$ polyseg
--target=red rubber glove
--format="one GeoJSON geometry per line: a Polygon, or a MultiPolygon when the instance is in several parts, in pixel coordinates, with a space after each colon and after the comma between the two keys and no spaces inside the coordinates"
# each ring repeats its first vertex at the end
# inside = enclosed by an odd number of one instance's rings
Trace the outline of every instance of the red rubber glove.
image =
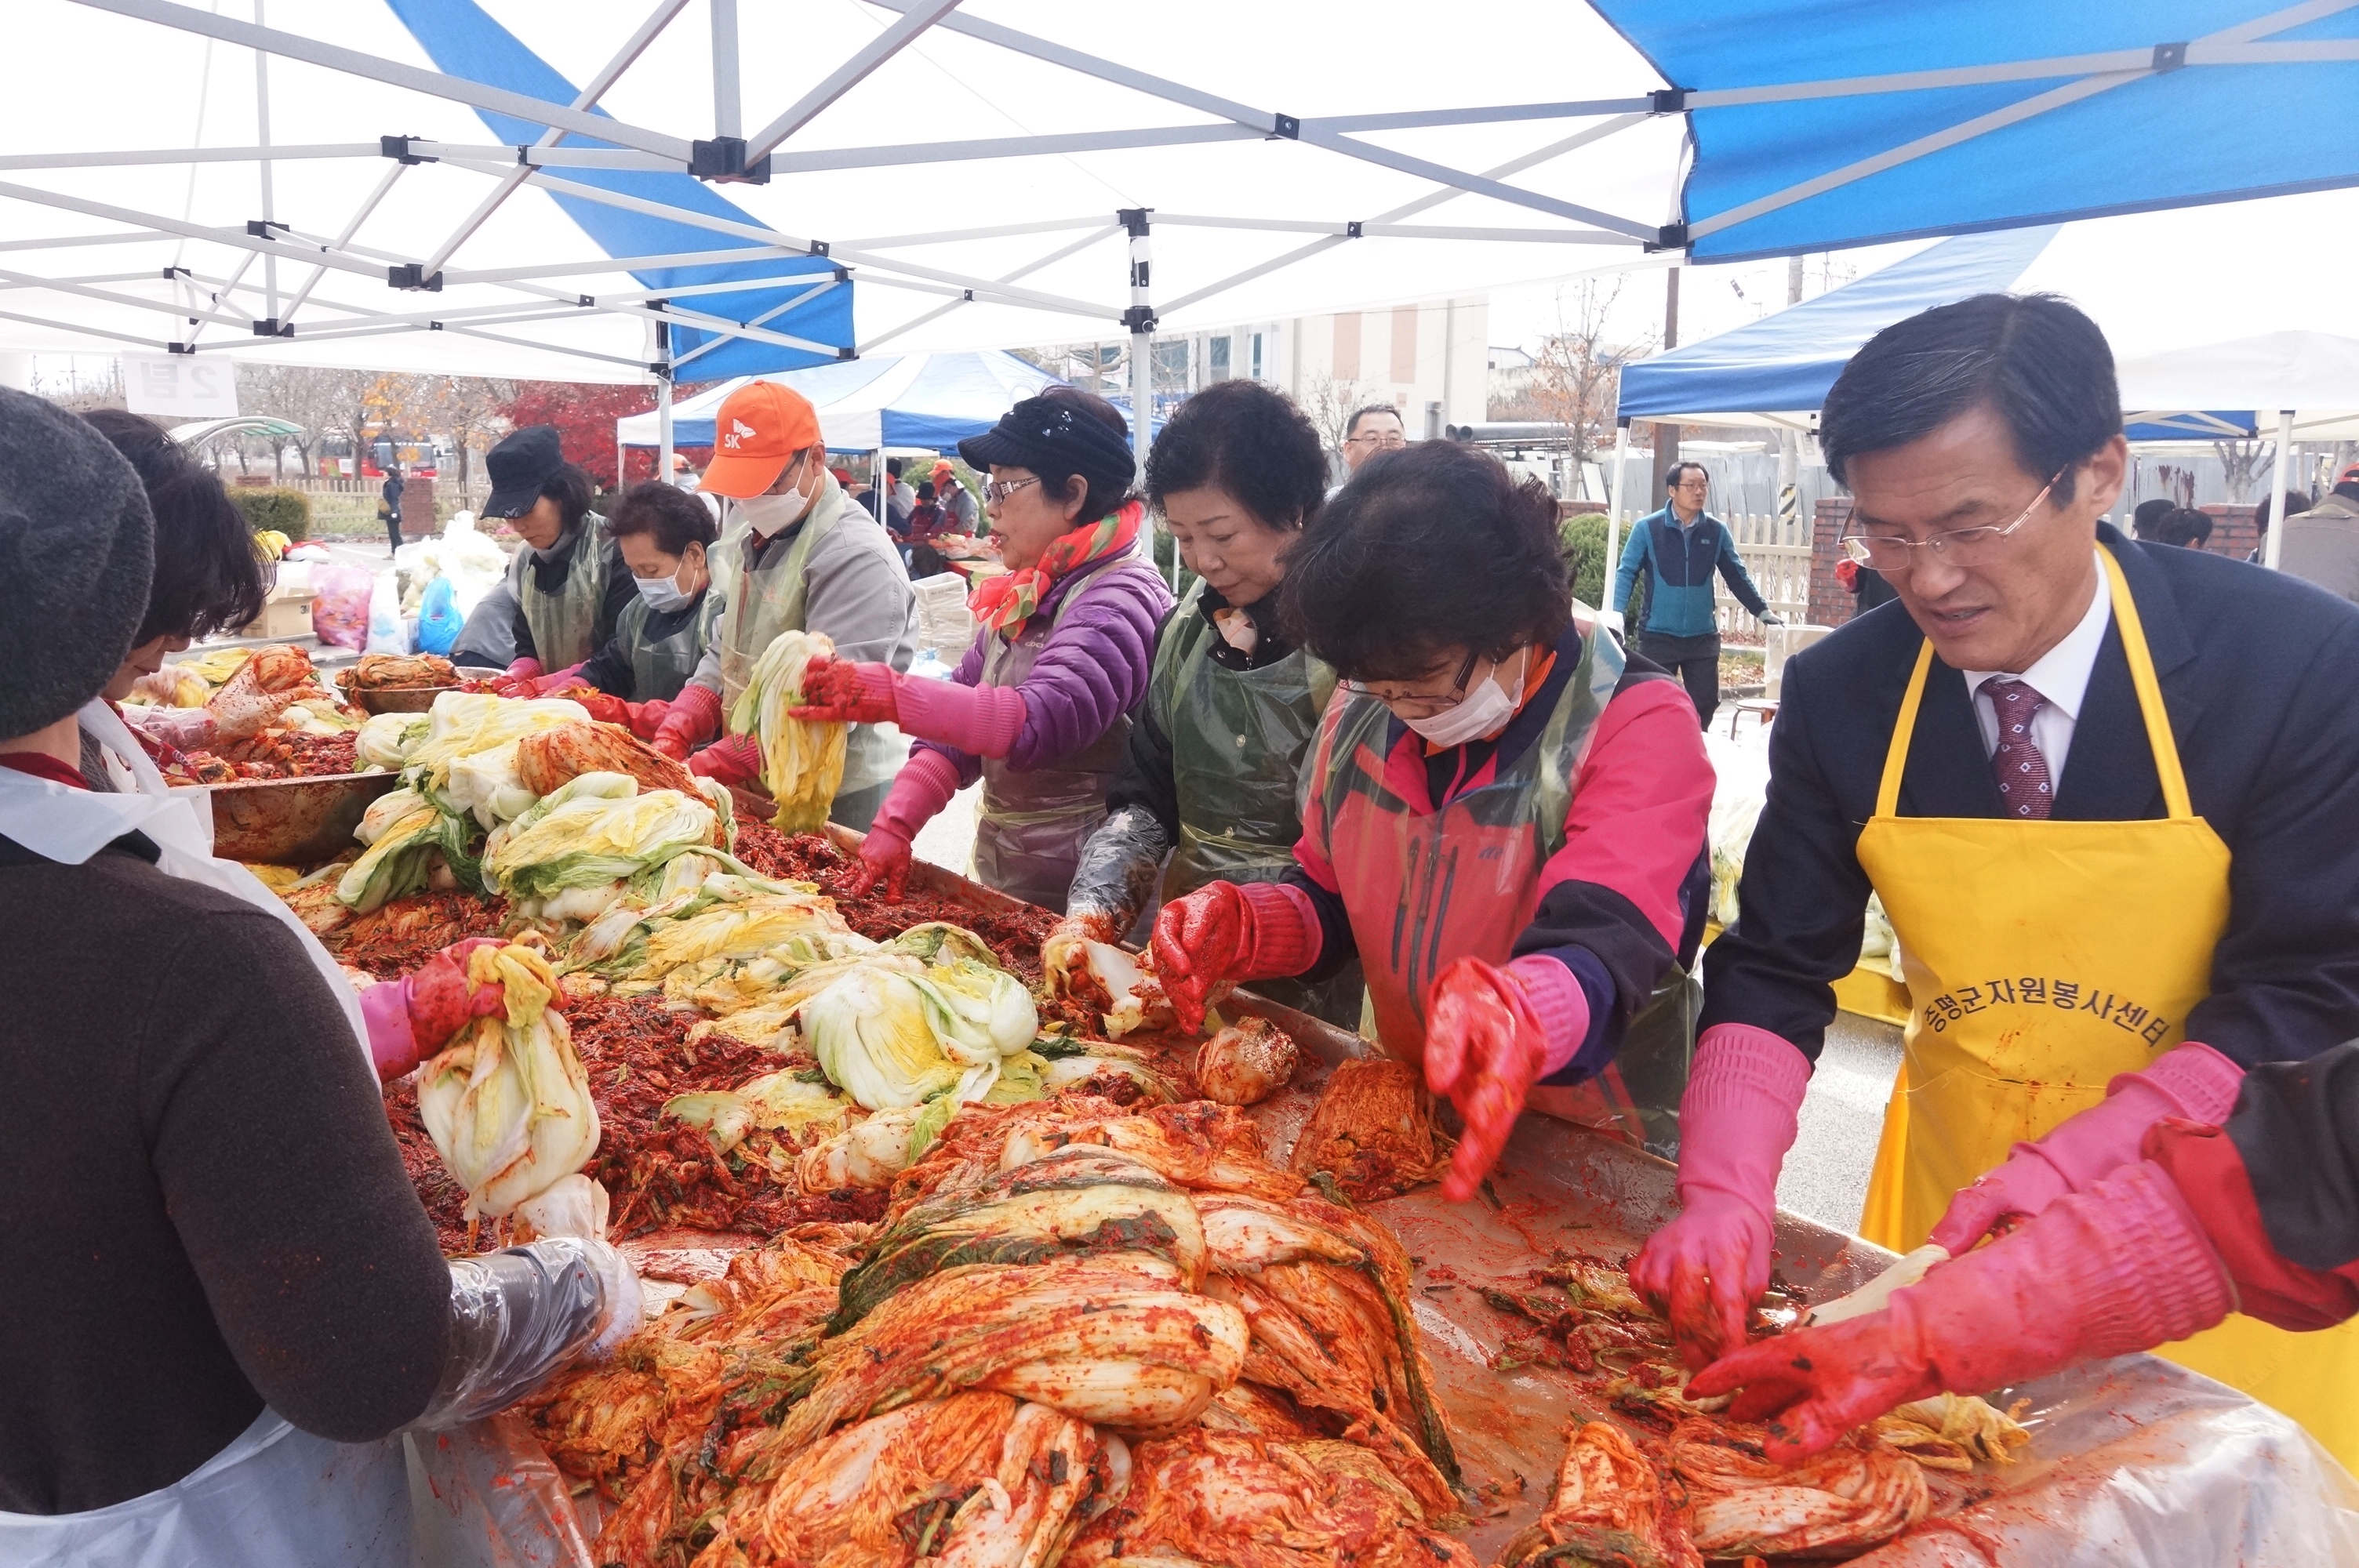
{"type": "Polygon", "coordinates": [[[1810,1064],[1798,1049],[1770,1033],[1745,1025],[1720,1024],[1706,1031],[1698,1044],[1681,1106],[1678,1193],[1683,1212],[1651,1236],[1629,1270],[1633,1287],[1668,1314],[1682,1360],[1699,1368],[1745,1342],[1745,1314],[1768,1283],[1777,1173],[1798,1129],[1798,1113],[1810,1076],[1810,1064]]]}
{"type": "Polygon", "coordinates": [[[817,654],[807,663],[800,684],[804,705],[788,710],[788,717],[805,721],[878,724],[894,722],[897,719],[897,677],[890,665],[880,662],[853,663],[817,654]]]}
{"type": "Polygon", "coordinates": [[[469,955],[481,946],[501,945],[499,938],[475,937],[455,943],[433,956],[410,975],[369,988],[360,994],[361,1011],[369,1033],[368,1044],[382,1081],[389,1082],[414,1069],[423,1060],[439,1053],[474,1019],[497,1013],[505,1007],[504,987],[495,982],[471,989],[465,973],[469,955]]]}
{"type": "Polygon", "coordinates": [[[626,704],[626,725],[636,738],[652,741],[658,735],[669,709],[670,704],[663,699],[651,699],[646,702],[626,704]]]}
{"type": "Polygon", "coordinates": [[[727,785],[739,786],[758,783],[763,761],[758,743],[751,735],[727,735],[691,756],[687,764],[690,772],[727,785]]]}
{"type": "Polygon", "coordinates": [[[1155,925],[1151,946],[1156,968],[1180,1028],[1190,1033],[1200,1031],[1215,992],[1241,981],[1299,975],[1316,962],[1321,944],[1319,924],[1306,894],[1279,883],[1238,884],[1214,881],[1162,907],[1155,925]]]}
{"type": "Polygon", "coordinates": [[[576,685],[549,694],[573,701],[583,708],[593,720],[628,727],[630,720],[630,705],[608,693],[586,687],[576,685]]]}
{"type": "Polygon", "coordinates": [[[1424,1070],[1429,1089],[1451,1100],[1463,1120],[1463,1131],[1442,1186],[1442,1196],[1452,1203],[1468,1200],[1495,1162],[1522,1110],[1528,1089],[1544,1072],[1548,1041],[1544,1030],[1516,978],[1505,968],[1470,956],[1452,961],[1440,971],[1427,991],[1424,1070]]]}
{"type": "Polygon", "coordinates": [[[593,690],[579,676],[585,661],[562,670],[540,676],[520,677],[529,688],[527,695],[536,697],[555,695],[576,687],[593,690]]]}
{"type": "Polygon", "coordinates": [[[506,671],[502,679],[528,679],[539,676],[543,672],[543,667],[537,658],[530,656],[524,656],[515,659],[506,671]]]}
{"type": "Polygon", "coordinates": [[[912,861],[911,841],[880,821],[873,825],[860,845],[858,863],[850,872],[842,885],[846,896],[864,897],[882,887],[885,903],[902,903],[912,861]]]}
{"type": "Polygon", "coordinates": [[[2235,1303],[2229,1273],[2162,1166],[2137,1161],[2052,1204],[2043,1214],[2004,1238],[1931,1270],[1921,1282],[1897,1292],[1884,1311],[1773,1338],[1736,1350],[1695,1376],[1686,1392],[1696,1399],[1743,1390],[1730,1409],[1737,1421],[1772,1420],[1764,1447],[1771,1462],[1785,1464],[1825,1449],[1849,1430],[1905,1402],[1940,1391],[1983,1392],[2092,1361],[2165,1345],[2219,1323],[2235,1303]]]}
{"type": "Polygon", "coordinates": [[[722,723],[722,706],[719,695],[710,688],[691,683],[683,687],[670,703],[653,741],[654,748],[679,762],[687,762],[696,746],[719,733],[722,723]]]}
{"type": "Polygon", "coordinates": [[[2165,1053],[2142,1071],[2116,1076],[2107,1086],[2107,1098],[2058,1125],[2038,1142],[2017,1142],[2003,1163],[1955,1195],[1928,1238],[1958,1257],[1966,1254],[2005,1216],[2036,1217],[2067,1193],[2086,1191],[2096,1180],[2137,1158],[2146,1130],[2168,1117],[2210,1125],[2223,1124],[2234,1106],[2244,1073],[2234,1062],[2205,1044],[2189,1042],[2165,1053]]]}

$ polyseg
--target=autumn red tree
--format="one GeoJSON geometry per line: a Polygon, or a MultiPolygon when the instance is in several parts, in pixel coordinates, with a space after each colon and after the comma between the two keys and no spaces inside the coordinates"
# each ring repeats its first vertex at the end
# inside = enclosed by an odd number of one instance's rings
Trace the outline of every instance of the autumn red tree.
{"type": "MultiPolygon", "coordinates": [[[[516,394],[500,411],[512,427],[546,424],[558,427],[564,457],[584,468],[596,484],[608,485],[615,481],[615,423],[619,418],[650,410],[655,405],[654,388],[646,385],[526,381],[516,383],[516,394]]],[[[655,454],[650,449],[630,450],[625,478],[634,481],[653,477],[655,454]]]]}

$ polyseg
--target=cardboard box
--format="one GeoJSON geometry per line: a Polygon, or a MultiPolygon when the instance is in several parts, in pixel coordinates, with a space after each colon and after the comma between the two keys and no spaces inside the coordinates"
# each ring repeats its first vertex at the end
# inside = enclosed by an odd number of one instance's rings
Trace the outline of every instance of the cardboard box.
{"type": "Polygon", "coordinates": [[[311,620],[312,591],[307,588],[295,589],[278,588],[273,589],[259,618],[236,634],[241,638],[263,638],[274,640],[290,640],[310,635],[312,630],[311,620]]]}

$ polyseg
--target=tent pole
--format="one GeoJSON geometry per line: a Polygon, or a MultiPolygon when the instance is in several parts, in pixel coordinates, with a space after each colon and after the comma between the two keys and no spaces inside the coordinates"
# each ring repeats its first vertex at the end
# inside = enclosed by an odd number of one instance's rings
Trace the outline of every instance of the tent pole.
{"type": "Polygon", "coordinates": [[[2286,519],[2278,514],[2284,507],[2283,498],[2288,487],[2290,445],[2292,437],[2293,410],[2278,410],[2270,508],[2273,521],[2264,548],[2264,564],[2270,570],[2278,570],[2286,519]]]}
{"type": "Polygon", "coordinates": [[[667,362],[659,365],[657,398],[658,436],[657,481],[666,483],[672,483],[674,453],[673,386],[669,361],[669,323],[658,325],[667,362]]]}
{"type": "MultiPolygon", "coordinates": [[[[1148,452],[1152,442],[1152,370],[1153,335],[1157,323],[1150,299],[1150,247],[1148,209],[1123,209],[1117,214],[1129,237],[1130,304],[1122,318],[1130,333],[1131,430],[1137,482],[1143,486],[1148,452]]],[[[1176,590],[1179,570],[1176,549],[1171,577],[1176,590]]]]}
{"type": "Polygon", "coordinates": [[[1609,481],[1608,525],[1601,598],[1606,601],[1599,606],[1600,610],[1610,610],[1614,579],[1618,564],[1617,546],[1625,491],[1624,472],[1628,446],[1628,421],[1617,420],[1612,472],[1609,481]]]}

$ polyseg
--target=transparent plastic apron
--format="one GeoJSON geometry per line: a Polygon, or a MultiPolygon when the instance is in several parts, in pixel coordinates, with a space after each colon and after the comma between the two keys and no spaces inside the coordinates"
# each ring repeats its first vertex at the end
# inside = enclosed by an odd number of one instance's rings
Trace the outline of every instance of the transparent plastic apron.
{"type": "Polygon", "coordinates": [[[633,676],[632,701],[674,699],[700,664],[726,603],[719,589],[708,587],[694,614],[667,638],[650,639],[646,632],[653,612],[643,597],[635,597],[617,618],[616,635],[628,652],[633,676]]]}
{"type": "MultiPolygon", "coordinates": [[[[2137,610],[2109,553],[2104,574],[2166,803],[2166,817],[2116,821],[1900,817],[1897,796],[1933,652],[1922,647],[1889,744],[1875,809],[1856,847],[1897,936],[1912,1000],[1901,1072],[1889,1102],[1861,1227],[1863,1236],[1899,1251],[1919,1245],[1958,1189],[2006,1161],[2015,1142],[2034,1140],[2104,1098],[2106,1082],[2183,1042],[2187,1013],[2208,994],[2213,951],[2230,920],[2230,850],[2194,811],[2137,610]]],[[[2171,1359],[2238,1388],[2300,1422],[2348,1466],[2359,1462],[2359,1322],[2299,1336],[2240,1316],[2162,1352],[2171,1359]]]]}
{"type": "MultiPolygon", "coordinates": [[[[1332,668],[1299,648],[1272,664],[1250,670],[1234,669],[1210,657],[1222,637],[1197,609],[1203,590],[1200,581],[1180,606],[1158,651],[1148,699],[1170,742],[1180,834],[1160,885],[1166,903],[1212,881],[1272,882],[1295,865],[1293,849],[1302,833],[1299,799],[1302,766],[1337,680],[1332,668]]],[[[1359,1022],[1363,978],[1356,961],[1323,983],[1277,979],[1254,982],[1252,989],[1349,1029],[1359,1022]]]]}
{"type": "MultiPolygon", "coordinates": [[[[1061,914],[1082,844],[1105,818],[1105,795],[1127,752],[1131,719],[1125,712],[1096,738],[1044,766],[1018,771],[1004,758],[983,759],[983,796],[974,849],[976,877],[988,887],[1061,914]]],[[[1152,574],[1152,567],[1132,559],[1099,568],[1067,593],[1051,617],[1033,616],[1014,639],[988,632],[979,685],[1006,687],[1022,685],[1063,618],[1086,598],[1123,574],[1152,574]]]]}
{"type": "MultiPolygon", "coordinates": [[[[1385,754],[1390,712],[1373,697],[1345,696],[1329,708],[1310,781],[1364,972],[1379,1043],[1389,1055],[1421,1062],[1425,993],[1440,968],[1462,956],[1505,964],[1538,910],[1540,871],[1562,844],[1574,780],[1625,666],[1621,650],[1592,631],[1539,740],[1484,784],[1464,792],[1436,811],[1411,807],[1429,799],[1424,756],[1414,741],[1385,754]]],[[[1676,964],[1630,1024],[1614,1063],[1602,1076],[1580,1086],[1535,1087],[1528,1104],[1561,1119],[1609,1129],[1656,1149],[1676,1148],[1678,1107],[1691,1052],[1696,988],[1676,964]]]]}
{"type": "Polygon", "coordinates": [[[593,518],[587,514],[581,523],[565,582],[555,594],[544,592],[535,586],[534,553],[529,546],[520,548],[511,561],[508,579],[534,639],[535,654],[546,672],[556,672],[582,663],[597,651],[593,641],[604,589],[607,553],[595,535],[593,518]]]}
{"type": "Polygon", "coordinates": [[[360,1444],[340,1444],[305,1433],[266,1408],[239,1437],[178,1483],[103,1509],[64,1515],[0,1514],[0,1561],[15,1568],[412,1568],[411,1504],[403,1444],[397,1437],[360,1444]]]}

